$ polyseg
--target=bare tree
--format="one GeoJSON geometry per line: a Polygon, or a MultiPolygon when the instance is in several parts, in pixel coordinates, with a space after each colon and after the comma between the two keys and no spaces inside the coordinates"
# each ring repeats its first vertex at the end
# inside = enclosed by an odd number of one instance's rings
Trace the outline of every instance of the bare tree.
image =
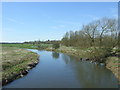
{"type": "Polygon", "coordinates": [[[90,44],[92,47],[94,44],[96,36],[97,38],[98,33],[97,28],[99,24],[98,22],[94,21],[94,22],[87,24],[89,25],[83,26],[83,29],[81,29],[85,32],[83,33],[88,36],[91,41],[90,44]]]}
{"type": "Polygon", "coordinates": [[[106,18],[102,18],[102,19],[94,21],[88,24],[83,26],[81,30],[73,32],[74,31],[67,32],[63,38],[62,41],[66,46],[70,46],[83,47],[83,46],[86,47],[92,47],[90,46],[94,47],[92,46],[96,47],[97,46],[104,47],[102,46],[106,47],[110,47],[112,48],[116,46],[118,42],[117,41],[118,34],[117,25],[118,27],[117,21],[116,19],[106,18]]]}
{"type": "Polygon", "coordinates": [[[105,18],[101,18],[103,19],[98,20],[99,24],[98,28],[99,34],[99,41],[100,45],[99,43],[100,47],[101,47],[103,43],[102,42],[104,36],[107,35],[111,35],[111,42],[112,40],[112,36],[114,32],[116,35],[117,31],[116,33],[117,28],[117,24],[115,19],[105,18]]]}

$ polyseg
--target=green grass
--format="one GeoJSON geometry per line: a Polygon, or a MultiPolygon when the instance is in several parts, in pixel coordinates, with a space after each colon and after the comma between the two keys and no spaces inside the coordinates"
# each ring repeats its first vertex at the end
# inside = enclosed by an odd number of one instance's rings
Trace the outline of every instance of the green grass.
{"type": "Polygon", "coordinates": [[[10,47],[3,46],[5,47],[2,47],[2,53],[0,53],[2,56],[2,72],[3,70],[2,75],[2,79],[9,78],[11,78],[15,76],[13,75],[20,73],[20,71],[25,69],[29,66],[27,65],[38,61],[38,56],[39,58],[38,54],[34,53],[30,51],[28,51],[24,49],[22,49],[15,47],[11,46],[13,47],[8,46],[10,47]]]}
{"type": "Polygon", "coordinates": [[[112,71],[118,79],[119,81],[120,84],[120,76],[119,78],[120,72],[119,73],[120,69],[120,58],[113,56],[109,57],[108,57],[106,61],[107,66],[106,67],[112,71]]]}
{"type": "Polygon", "coordinates": [[[2,47],[14,47],[23,48],[36,49],[36,47],[33,47],[37,45],[29,44],[2,44],[2,47]]]}
{"type": "Polygon", "coordinates": [[[35,45],[31,44],[1,44],[3,48],[4,47],[15,47],[20,48],[33,49],[44,49],[50,47],[52,47],[52,44],[33,44],[35,45]]]}
{"type": "Polygon", "coordinates": [[[38,49],[45,49],[53,46],[51,45],[53,44],[39,44],[38,47],[38,49]]]}

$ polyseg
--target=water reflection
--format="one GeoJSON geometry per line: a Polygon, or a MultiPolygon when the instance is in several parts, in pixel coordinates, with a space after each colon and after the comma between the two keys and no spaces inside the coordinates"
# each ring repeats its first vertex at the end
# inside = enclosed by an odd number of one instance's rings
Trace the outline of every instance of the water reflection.
{"type": "Polygon", "coordinates": [[[102,66],[98,66],[92,63],[85,61],[79,61],[78,58],[72,56],[68,56],[64,54],[62,54],[62,58],[65,63],[68,64],[69,64],[70,68],[71,66],[72,68],[73,69],[75,74],[76,74],[76,76],[79,81],[81,87],[91,88],[95,87],[94,88],[111,87],[118,87],[117,83],[118,83],[116,80],[115,76],[110,72],[112,71],[110,71],[104,67],[102,66]]]}
{"type": "Polygon", "coordinates": [[[63,61],[67,64],[70,62],[75,61],[76,63],[79,62],[79,58],[78,57],[70,56],[69,54],[69,56],[65,54],[61,54],[63,61]]]}
{"type": "Polygon", "coordinates": [[[105,69],[105,67],[100,67],[93,64],[89,63],[86,62],[85,64],[81,63],[76,64],[75,68],[76,74],[82,87],[88,87],[86,88],[94,87],[98,88],[99,87],[117,87],[117,83],[115,79],[116,78],[112,78],[114,77],[109,70],[105,69]]]}
{"type": "Polygon", "coordinates": [[[65,63],[68,64],[70,61],[71,60],[70,57],[64,54],[62,54],[62,58],[65,63]]]}
{"type": "Polygon", "coordinates": [[[59,57],[59,53],[55,52],[52,52],[52,56],[54,59],[58,59],[59,57]]]}

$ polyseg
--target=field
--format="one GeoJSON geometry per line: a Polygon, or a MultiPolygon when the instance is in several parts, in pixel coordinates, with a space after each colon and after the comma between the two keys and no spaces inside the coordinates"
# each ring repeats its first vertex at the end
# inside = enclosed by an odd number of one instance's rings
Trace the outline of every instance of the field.
{"type": "Polygon", "coordinates": [[[36,62],[36,63],[38,62],[38,58],[39,56],[37,54],[30,51],[24,50],[26,49],[22,49],[15,47],[8,47],[4,46],[3,48],[2,46],[2,53],[1,51],[0,55],[2,55],[2,74],[3,84],[13,80],[19,77],[19,74],[22,76],[23,75],[19,73],[21,73],[26,70],[30,68],[30,67],[27,65],[32,64],[36,62]]]}
{"type": "Polygon", "coordinates": [[[36,46],[32,44],[2,44],[2,47],[13,47],[24,48],[35,49],[37,48],[33,46],[36,46]]]}
{"type": "Polygon", "coordinates": [[[1,44],[3,48],[4,47],[15,47],[20,48],[33,49],[43,49],[49,47],[53,46],[51,45],[53,44],[26,44],[22,43],[24,44],[20,43],[22,44],[1,44]]]}

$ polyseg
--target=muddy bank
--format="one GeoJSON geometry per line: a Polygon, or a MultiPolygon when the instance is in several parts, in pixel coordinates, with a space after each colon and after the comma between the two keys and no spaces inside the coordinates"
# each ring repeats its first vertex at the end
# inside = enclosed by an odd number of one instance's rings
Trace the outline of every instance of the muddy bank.
{"type": "Polygon", "coordinates": [[[28,74],[29,73],[29,69],[30,70],[36,66],[39,62],[40,61],[37,61],[33,63],[27,65],[25,69],[23,69],[18,73],[13,72],[11,73],[11,77],[5,78],[2,79],[2,86],[7,84],[13,81],[14,80],[24,76],[28,74]]]}

